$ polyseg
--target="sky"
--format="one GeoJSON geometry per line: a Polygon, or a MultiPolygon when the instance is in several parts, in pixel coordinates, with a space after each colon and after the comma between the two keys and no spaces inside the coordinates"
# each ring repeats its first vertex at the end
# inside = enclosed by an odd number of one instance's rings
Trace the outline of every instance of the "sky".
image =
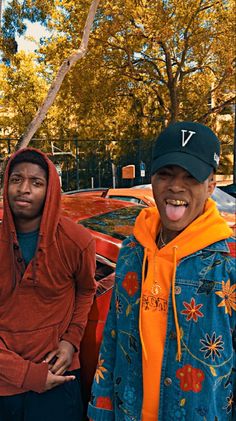
{"type": "MultiPolygon", "coordinates": [[[[17,35],[16,40],[18,44],[18,51],[25,50],[23,51],[29,52],[33,52],[37,46],[38,43],[41,37],[47,35],[47,30],[38,23],[32,23],[28,21],[27,24],[27,29],[24,35],[25,36],[18,37],[17,35]],[[35,40],[35,42],[32,41],[27,39],[27,37],[33,37],[35,40]]],[[[3,6],[3,10],[7,5],[9,0],[3,0],[2,2],[3,6]]]]}
{"type": "Polygon", "coordinates": [[[34,23],[28,22],[27,25],[27,29],[24,35],[25,36],[17,37],[16,36],[16,40],[18,44],[18,51],[19,51],[23,50],[27,52],[31,52],[35,50],[39,41],[41,37],[47,35],[47,30],[38,23],[34,23]],[[32,40],[27,39],[27,37],[33,37],[35,41],[30,41],[32,40]]]}

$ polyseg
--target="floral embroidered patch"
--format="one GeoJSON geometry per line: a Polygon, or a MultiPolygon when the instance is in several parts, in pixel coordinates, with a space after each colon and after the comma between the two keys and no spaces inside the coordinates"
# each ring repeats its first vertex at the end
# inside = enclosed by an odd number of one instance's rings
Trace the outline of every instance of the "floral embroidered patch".
{"type": "Polygon", "coordinates": [[[228,242],[227,244],[230,250],[230,256],[232,257],[236,257],[236,242],[228,242]]]}
{"type": "Polygon", "coordinates": [[[229,280],[225,283],[226,282],[222,281],[222,291],[216,291],[215,293],[223,299],[219,305],[218,303],[218,307],[222,307],[225,306],[225,313],[230,315],[231,317],[232,313],[232,309],[235,310],[236,310],[236,284],[235,284],[231,286],[230,284],[230,280],[229,280]]]}
{"type": "Polygon", "coordinates": [[[186,320],[188,321],[192,319],[196,322],[198,321],[198,317],[204,317],[204,315],[200,310],[200,308],[204,305],[202,304],[196,304],[194,298],[192,298],[190,302],[191,303],[183,302],[185,309],[186,310],[182,310],[181,313],[182,314],[186,315],[186,320]]]}
{"type": "Polygon", "coordinates": [[[137,243],[134,241],[130,241],[127,245],[127,247],[133,248],[137,246],[137,243]]]}
{"type": "Polygon", "coordinates": [[[133,296],[137,291],[139,287],[138,282],[138,276],[136,272],[128,272],[125,277],[122,283],[122,287],[125,289],[128,294],[128,295],[133,296]]]}
{"type": "Polygon", "coordinates": [[[117,296],[115,300],[116,313],[119,314],[123,313],[122,312],[122,307],[124,306],[122,306],[120,298],[117,296]]]}
{"type": "Polygon", "coordinates": [[[101,356],[99,355],[97,366],[95,374],[95,378],[97,383],[99,383],[100,379],[104,379],[104,377],[103,373],[107,371],[107,370],[104,366],[103,368],[104,359],[101,359],[101,356]]]}
{"type": "Polygon", "coordinates": [[[176,371],[176,376],[180,381],[180,389],[186,392],[191,391],[198,393],[202,390],[202,384],[205,378],[205,376],[204,372],[200,369],[195,368],[189,364],[188,364],[180,368],[176,371]]]}
{"type": "Polygon", "coordinates": [[[229,396],[226,398],[227,402],[226,406],[223,407],[223,409],[225,409],[227,414],[231,412],[232,410],[233,403],[234,403],[232,391],[229,396]]]}
{"type": "Polygon", "coordinates": [[[203,346],[200,350],[201,351],[205,353],[204,358],[206,359],[210,357],[214,362],[216,356],[220,358],[221,356],[220,351],[224,351],[224,346],[223,348],[224,343],[222,340],[222,335],[216,337],[216,333],[214,331],[211,337],[207,332],[205,335],[205,339],[201,339],[200,341],[203,346]]]}
{"type": "Polygon", "coordinates": [[[109,410],[112,410],[113,408],[113,406],[111,398],[107,396],[98,396],[96,400],[96,406],[97,408],[101,408],[109,410]]]}

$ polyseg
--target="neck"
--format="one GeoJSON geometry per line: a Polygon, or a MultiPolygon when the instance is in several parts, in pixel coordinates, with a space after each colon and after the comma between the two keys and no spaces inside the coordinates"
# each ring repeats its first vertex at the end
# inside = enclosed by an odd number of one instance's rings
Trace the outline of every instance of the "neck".
{"type": "Polygon", "coordinates": [[[41,220],[41,215],[33,220],[17,219],[15,221],[15,225],[17,232],[25,233],[30,232],[37,231],[35,230],[39,229],[41,220]]]}
{"type": "Polygon", "coordinates": [[[171,231],[166,229],[162,226],[161,225],[159,233],[157,237],[157,244],[159,248],[161,248],[165,246],[177,236],[179,235],[179,232],[177,231],[171,231]]]}

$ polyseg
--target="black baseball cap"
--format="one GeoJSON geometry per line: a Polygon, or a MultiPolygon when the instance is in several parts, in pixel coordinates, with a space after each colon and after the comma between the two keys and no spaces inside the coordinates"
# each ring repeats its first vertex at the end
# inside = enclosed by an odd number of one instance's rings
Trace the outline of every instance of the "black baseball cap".
{"type": "Polygon", "coordinates": [[[160,168],[170,165],[176,165],[182,167],[191,174],[194,178],[200,182],[205,181],[213,170],[216,171],[219,164],[220,148],[220,143],[218,138],[210,128],[200,123],[185,121],[187,122],[179,122],[171,124],[158,136],[155,143],[153,152],[152,167],[151,171],[152,175],[157,172],[160,168]]]}

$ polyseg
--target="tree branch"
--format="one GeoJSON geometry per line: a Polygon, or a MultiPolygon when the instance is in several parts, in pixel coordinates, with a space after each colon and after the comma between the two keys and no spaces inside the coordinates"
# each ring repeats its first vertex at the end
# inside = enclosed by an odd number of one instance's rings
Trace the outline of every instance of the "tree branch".
{"type": "Polygon", "coordinates": [[[64,79],[67,73],[68,73],[72,66],[74,66],[79,59],[84,57],[87,51],[88,44],[90,32],[98,6],[100,0],[93,0],[90,6],[85,25],[81,42],[79,49],[73,52],[69,57],[65,59],[60,67],[56,76],[49,89],[47,96],[38,110],[34,118],[26,130],[26,131],[21,140],[17,145],[17,149],[23,148],[27,146],[35,133],[40,126],[46,115],[48,110],[53,103],[64,79]]]}
{"type": "Polygon", "coordinates": [[[236,97],[235,95],[234,97],[230,98],[222,103],[216,106],[211,109],[206,113],[201,116],[200,116],[198,120],[201,122],[204,122],[210,114],[214,114],[212,113],[218,112],[222,110],[227,106],[233,104],[234,104],[236,97]]]}

